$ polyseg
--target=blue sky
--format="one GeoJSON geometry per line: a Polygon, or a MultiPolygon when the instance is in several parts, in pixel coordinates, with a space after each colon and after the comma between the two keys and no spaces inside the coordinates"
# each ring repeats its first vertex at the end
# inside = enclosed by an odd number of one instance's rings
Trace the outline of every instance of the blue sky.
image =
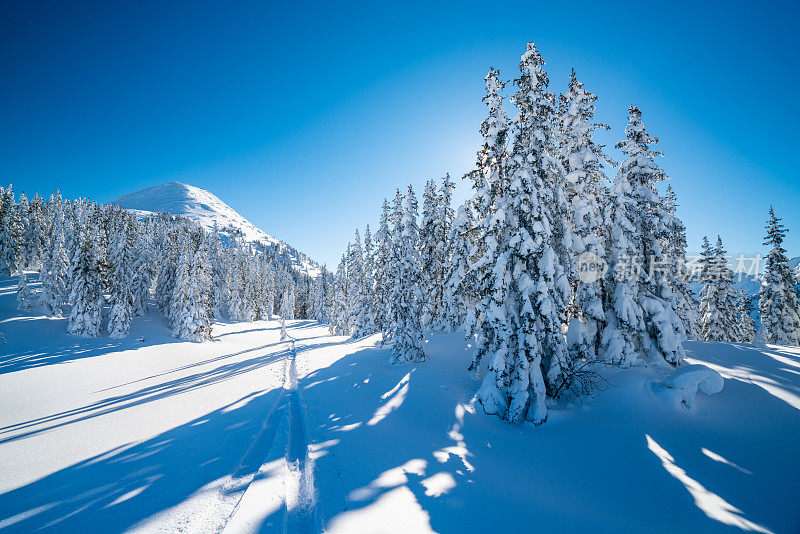
{"type": "Polygon", "coordinates": [[[458,178],[472,166],[479,141],[484,74],[491,65],[500,68],[504,79],[513,78],[526,41],[534,40],[545,58],[553,91],[564,90],[570,67],[598,97],[598,118],[612,125],[612,134],[600,138],[609,145],[622,136],[629,103],[641,106],[648,129],[661,138],[662,161],[678,194],[691,248],[696,250],[703,235],[721,234],[730,252],[761,252],[764,221],[770,202],[791,230],[786,244],[791,255],[800,255],[800,176],[795,163],[798,144],[798,2],[666,2],[659,6],[648,3],[554,2],[355,3],[175,2],[122,3],[2,2],[0,12],[0,180],[27,192],[51,193],[57,186],[66,196],[85,196],[104,202],[140,188],[177,179],[210,190],[262,229],[333,265],[354,228],[376,221],[381,200],[409,182],[420,192],[426,179],[450,172],[459,182],[458,197],[464,199],[469,187],[458,178]]]}

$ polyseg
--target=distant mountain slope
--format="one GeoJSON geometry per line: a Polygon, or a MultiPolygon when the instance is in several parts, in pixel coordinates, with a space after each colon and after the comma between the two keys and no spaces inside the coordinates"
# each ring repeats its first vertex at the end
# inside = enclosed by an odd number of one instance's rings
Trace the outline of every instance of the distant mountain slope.
{"type": "Polygon", "coordinates": [[[264,232],[242,216],[209,191],[179,182],[175,181],[169,183],[146,188],[121,196],[112,202],[128,210],[145,214],[167,212],[173,215],[183,216],[200,224],[210,230],[216,224],[222,236],[229,238],[235,234],[240,234],[247,242],[258,243],[269,248],[277,247],[278,251],[284,253],[298,270],[305,271],[312,276],[318,275],[320,270],[316,262],[290,245],[264,232]]]}

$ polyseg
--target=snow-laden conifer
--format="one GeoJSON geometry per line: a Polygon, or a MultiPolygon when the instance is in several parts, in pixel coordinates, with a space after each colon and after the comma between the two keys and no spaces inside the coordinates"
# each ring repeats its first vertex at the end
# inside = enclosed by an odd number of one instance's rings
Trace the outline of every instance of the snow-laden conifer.
{"type": "Polygon", "coordinates": [[[446,266],[442,304],[441,328],[447,332],[453,332],[463,326],[466,318],[468,306],[470,310],[474,305],[473,289],[464,283],[470,271],[470,252],[472,247],[469,237],[473,224],[470,211],[466,205],[460,207],[452,225],[448,240],[450,253],[450,259],[446,266]]]}
{"type": "Polygon", "coordinates": [[[771,247],[766,259],[765,270],[760,289],[759,308],[761,316],[761,322],[766,331],[767,341],[777,345],[792,346],[800,346],[800,307],[798,303],[798,296],[795,290],[796,279],[789,266],[786,250],[782,246],[787,230],[775,213],[771,206],[769,216],[764,244],[771,247]]]}
{"type": "Polygon", "coordinates": [[[126,218],[118,232],[113,237],[109,258],[110,265],[113,270],[110,287],[111,291],[110,296],[111,311],[110,311],[108,326],[109,338],[123,338],[129,334],[131,323],[134,313],[134,299],[133,290],[135,243],[134,229],[131,221],[126,218]]]}
{"type": "MultiPolygon", "coordinates": [[[[538,425],[546,420],[548,387],[554,392],[567,378],[570,365],[567,347],[562,331],[563,307],[571,290],[555,246],[562,236],[554,235],[553,208],[556,204],[556,184],[552,176],[554,162],[550,155],[553,145],[552,119],[554,96],[547,90],[548,80],[543,68],[544,62],[533,43],[529,43],[520,63],[519,89],[513,98],[519,112],[515,120],[516,132],[510,162],[493,169],[496,162],[487,159],[479,170],[489,191],[478,191],[477,198],[488,200],[486,214],[481,221],[480,239],[486,243],[486,249],[474,265],[479,300],[476,307],[476,354],[470,369],[477,370],[484,358],[488,360],[488,368],[477,395],[486,413],[495,414],[510,422],[527,419],[538,425]]],[[[495,72],[491,71],[487,77],[487,93],[492,96],[497,85],[495,72]]]]}
{"type": "Polygon", "coordinates": [[[17,310],[31,310],[35,308],[35,302],[31,293],[30,287],[27,281],[27,276],[24,271],[20,270],[19,274],[18,285],[16,296],[17,306],[17,310]]]}
{"type": "Polygon", "coordinates": [[[625,140],[616,144],[626,156],[618,171],[611,190],[610,233],[608,256],[609,269],[606,279],[606,324],[601,339],[601,351],[606,362],[632,366],[638,357],[653,358],[677,365],[684,357],[683,341],[686,337],[684,328],[674,309],[674,301],[668,275],[670,267],[662,247],[668,214],[661,196],[654,186],[668,177],[655,160],[661,153],[650,148],[659,141],[647,132],[638,107],[630,106],[625,140]]]}
{"type": "Polygon", "coordinates": [[[73,307],[68,318],[67,330],[69,334],[82,337],[97,337],[101,334],[102,312],[101,275],[98,263],[97,232],[87,216],[80,224],[80,234],[77,240],[77,246],[71,265],[71,290],[69,300],[73,307]]]}
{"type": "Polygon", "coordinates": [[[663,247],[666,260],[669,266],[668,279],[674,300],[674,310],[682,322],[687,336],[692,339],[696,339],[700,337],[698,310],[699,304],[690,286],[691,275],[686,263],[686,251],[687,245],[685,225],[677,215],[677,197],[670,185],[667,185],[664,203],[668,215],[663,247]]]}
{"type": "Polygon", "coordinates": [[[173,336],[185,340],[199,342],[210,340],[212,332],[212,314],[210,297],[211,271],[208,258],[208,246],[201,230],[195,230],[183,234],[179,248],[179,263],[176,271],[174,288],[171,303],[171,320],[173,336]]]}
{"type": "Polygon", "coordinates": [[[423,338],[420,316],[422,298],[420,285],[421,269],[419,250],[418,203],[412,187],[409,186],[399,213],[395,212],[394,219],[396,227],[393,232],[394,267],[390,276],[390,294],[389,335],[393,363],[414,362],[422,361],[426,359],[422,344],[423,338]]]}
{"type": "MultiPolygon", "coordinates": [[[[572,245],[577,267],[587,269],[601,265],[606,255],[605,245],[607,234],[604,224],[605,210],[608,204],[607,184],[608,180],[603,169],[604,163],[615,166],[616,164],[593,139],[593,132],[598,129],[609,130],[608,126],[594,121],[596,96],[584,88],[583,84],[577,80],[574,70],[570,74],[569,90],[561,97],[558,116],[559,140],[559,154],[565,173],[565,191],[568,204],[569,218],[572,224],[573,241],[572,245]]],[[[593,358],[599,348],[600,334],[606,319],[603,304],[603,280],[598,272],[575,273],[570,282],[575,283],[573,310],[571,314],[580,320],[589,339],[588,344],[580,344],[585,350],[585,357],[593,358]]],[[[570,323],[570,329],[574,331],[580,327],[570,323]]]]}
{"type": "Polygon", "coordinates": [[[727,262],[721,238],[718,237],[716,247],[712,247],[704,237],[700,260],[701,268],[701,279],[702,287],[700,293],[700,327],[702,339],[709,341],[736,342],[739,338],[738,321],[736,307],[736,297],[732,288],[733,274],[727,262]]]}
{"type": "Polygon", "coordinates": [[[389,202],[384,198],[382,206],[378,230],[375,235],[374,288],[374,300],[373,317],[376,331],[385,332],[387,328],[387,317],[389,306],[389,289],[388,274],[390,269],[392,237],[389,222],[389,202]]]}
{"type": "Polygon", "coordinates": [[[755,336],[755,328],[754,321],[751,315],[751,307],[749,299],[744,290],[741,289],[737,300],[737,314],[739,336],[738,341],[744,343],[751,342],[755,336]]]}

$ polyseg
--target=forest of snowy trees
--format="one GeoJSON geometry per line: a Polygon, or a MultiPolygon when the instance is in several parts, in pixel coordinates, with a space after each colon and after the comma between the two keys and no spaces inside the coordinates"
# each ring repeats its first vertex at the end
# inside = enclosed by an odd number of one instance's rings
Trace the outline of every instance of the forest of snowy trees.
{"type": "Polygon", "coordinates": [[[213,318],[225,315],[236,321],[267,319],[277,312],[284,318],[313,317],[324,320],[323,302],[313,300],[314,279],[293,269],[287,258],[277,250],[237,238],[225,244],[216,228],[210,232],[188,220],[165,213],[141,218],[115,205],[101,205],[85,200],[64,200],[57,191],[46,202],[37,194],[30,202],[23,192],[17,201],[12,187],[0,188],[0,271],[19,274],[18,307],[23,310],[39,309],[48,316],[67,314],[67,329],[70,334],[82,337],[99,337],[105,329],[111,338],[127,337],[134,319],[147,313],[150,300],[167,317],[174,336],[191,341],[211,340],[213,318]],[[36,294],[32,293],[26,271],[37,271],[42,289],[36,294]]]}
{"type": "Polygon", "coordinates": [[[395,362],[425,360],[424,332],[451,332],[463,327],[475,350],[469,369],[483,377],[477,396],[485,411],[511,422],[526,420],[539,424],[546,420],[549,400],[589,393],[595,384],[594,365],[632,366],[640,361],[678,366],[684,358],[684,339],[800,345],[800,323],[794,277],[781,244],[786,231],[771,210],[766,243],[770,247],[759,303],[763,326],[756,335],[750,299],[733,289],[733,277],[721,239],[713,246],[704,240],[699,273],[692,273],[686,264],[686,229],[676,214],[677,198],[671,187],[658,185],[669,178],[658,163],[657,138],[647,132],[639,107],[630,106],[623,140],[616,143],[625,159],[617,164],[592,137],[595,130],[610,128],[594,120],[596,97],[571,73],[566,94],[551,93],[543,59],[531,42],[520,61],[515,93],[508,98],[499,71],[491,69],[485,78],[487,114],[479,129],[483,138],[474,171],[467,174],[474,193],[457,209],[452,208],[453,183],[448,174],[438,183],[429,180],[422,195],[422,214],[412,186],[383,202],[377,232],[371,234],[369,226],[348,245],[330,285],[328,317],[332,333],[359,337],[379,331],[395,362]],[[698,301],[689,286],[693,274],[703,284],[698,301]],[[504,105],[507,97],[517,110],[510,120],[504,105]],[[617,167],[612,181],[605,169],[617,167]]]}
{"type": "Polygon", "coordinates": [[[148,313],[149,302],[166,316],[174,337],[194,341],[210,341],[215,316],[238,321],[303,318],[328,323],[331,333],[358,338],[379,332],[395,363],[426,360],[424,333],[464,330],[475,351],[468,370],[483,378],[477,397],[486,412],[510,421],[545,422],[550,401],[591,393],[597,377],[596,366],[681,365],[684,339],[800,345],[800,311],[795,277],[782,244],[787,231],[770,207],[765,245],[770,247],[758,299],[759,329],[752,318],[756,305],[742,292],[737,293],[721,237],[713,245],[704,238],[697,277],[702,287],[696,299],[686,258],[686,229],[676,214],[677,198],[659,164],[658,138],[647,132],[640,108],[630,105],[624,138],[615,145],[625,158],[618,164],[593,137],[594,130],[610,128],[594,120],[596,97],[571,73],[565,94],[551,92],[543,58],[531,42],[522,56],[511,96],[498,70],[491,69],[485,77],[486,116],[480,126],[482,140],[474,170],[467,174],[473,193],[461,206],[453,207],[454,181],[448,176],[426,182],[421,205],[411,185],[383,202],[377,228],[356,232],[335,272],[312,277],[295,269],[279,250],[236,237],[223,239],[216,228],[210,231],[186,219],[166,214],[147,216],[85,200],[16,196],[12,187],[0,188],[0,271],[18,275],[17,307],[58,317],[66,313],[68,334],[84,337],[127,337],[136,318],[148,313]],[[42,288],[31,291],[29,273],[36,271],[42,288]]]}

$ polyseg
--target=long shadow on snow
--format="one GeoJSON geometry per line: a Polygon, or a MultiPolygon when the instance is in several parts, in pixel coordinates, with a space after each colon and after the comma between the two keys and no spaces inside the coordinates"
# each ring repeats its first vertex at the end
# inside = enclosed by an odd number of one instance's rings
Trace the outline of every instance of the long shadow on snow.
{"type": "MultiPolygon", "coordinates": [[[[268,353],[244,360],[221,365],[211,369],[142,388],[134,392],[114,396],[85,406],[0,428],[0,444],[21,439],[56,428],[135,406],[177,395],[224,381],[260,369],[289,355],[288,345],[285,350],[275,353],[268,353]]],[[[233,356],[266,348],[276,344],[271,344],[208,360],[212,362],[225,359],[233,356]]],[[[319,343],[302,346],[300,350],[311,350],[328,346],[337,343],[319,343]]]]}
{"type": "Polygon", "coordinates": [[[740,515],[762,525],[789,527],[795,518],[785,516],[798,483],[787,483],[792,492],[766,487],[758,493],[753,490],[781,475],[761,471],[799,468],[796,460],[780,466],[773,458],[743,466],[765,476],[753,486],[751,475],[709,458],[703,448],[739,462],[761,456],[755,450],[779,452],[780,443],[763,439],[771,422],[746,419],[752,430],[743,433],[735,418],[744,408],[737,398],[749,398],[755,412],[767,407],[791,421],[792,410],[755,385],[728,381],[722,395],[698,398],[696,414],[677,413],[674,408],[645,393],[650,379],[633,369],[621,375],[627,386],[608,390],[600,406],[552,413],[552,420],[540,427],[504,424],[494,417],[460,411],[459,405],[468,402],[478,385],[459,367],[438,365],[436,358],[446,356],[447,349],[436,349],[434,336],[429,362],[389,367],[385,362],[389,352],[366,348],[301,378],[312,436],[323,453],[317,461],[318,506],[327,525],[348,513],[369,508],[391,492],[409,492],[426,514],[431,528],[438,532],[487,531],[515,531],[535,516],[537,525],[571,531],[613,532],[642,529],[646,525],[663,525],[652,532],[667,532],[677,523],[692,531],[729,532],[731,527],[709,515],[694,500],[692,493],[669,473],[649,448],[646,436],[651,436],[675,457],[675,463],[717,495],[743,510],[740,515]],[[730,435],[709,436],[703,429],[716,418],[731,418],[730,435]],[[485,492],[503,488],[504,496],[488,498],[485,492]],[[502,509],[486,508],[493,502],[503,501],[502,509]],[[625,516],[636,509],[636,519],[625,516]]]}
{"type": "Polygon", "coordinates": [[[235,471],[241,475],[257,471],[267,451],[250,459],[243,465],[238,464],[252,443],[269,411],[277,399],[280,389],[252,393],[235,402],[145,441],[117,448],[73,465],[22,487],[0,495],[0,532],[58,531],[63,532],[122,532],[139,522],[180,503],[205,486],[235,471]]]}

